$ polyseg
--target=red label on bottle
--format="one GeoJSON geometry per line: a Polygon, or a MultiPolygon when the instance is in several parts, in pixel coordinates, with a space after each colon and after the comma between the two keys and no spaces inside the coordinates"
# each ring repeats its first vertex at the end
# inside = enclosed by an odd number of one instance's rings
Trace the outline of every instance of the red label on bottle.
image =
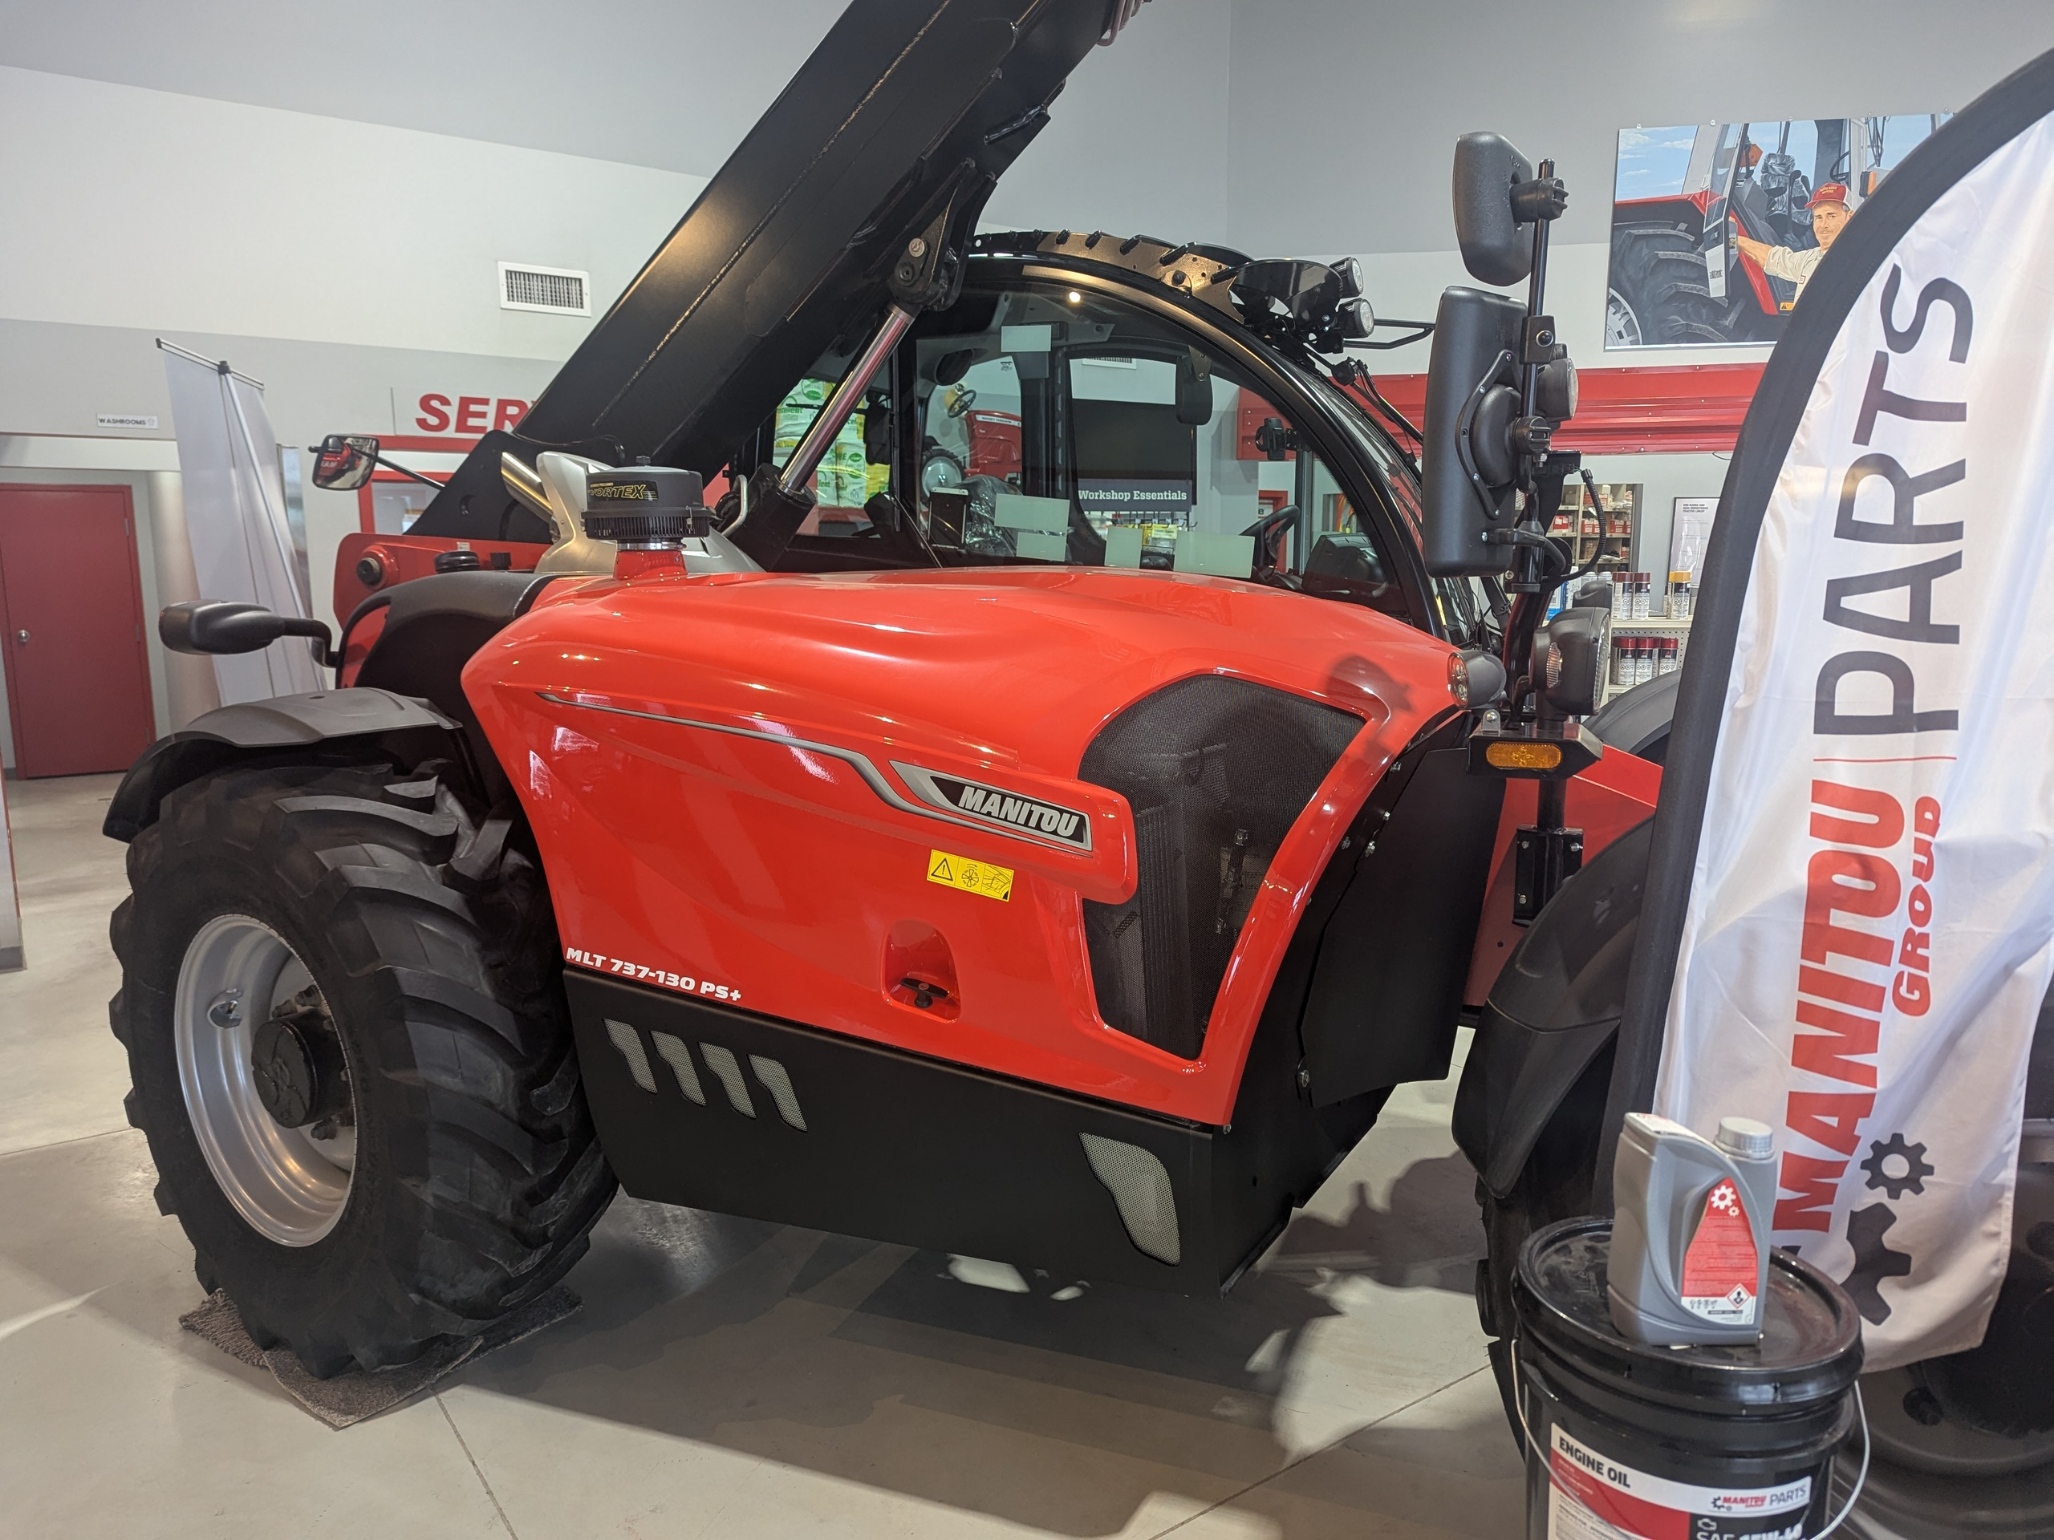
{"type": "Polygon", "coordinates": [[[1760,1254],[1743,1195],[1732,1179],[1722,1179],[1707,1193],[1699,1220],[1685,1253],[1680,1298],[1686,1309],[1708,1320],[1728,1325],[1751,1326],[1757,1321],[1760,1254]]]}

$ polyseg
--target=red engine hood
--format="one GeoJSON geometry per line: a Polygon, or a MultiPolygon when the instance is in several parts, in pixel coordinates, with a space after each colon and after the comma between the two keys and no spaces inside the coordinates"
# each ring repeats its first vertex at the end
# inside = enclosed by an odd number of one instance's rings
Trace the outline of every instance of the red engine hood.
{"type": "Polygon", "coordinates": [[[1451,711],[1445,644],[1371,611],[1233,581],[1143,572],[1051,568],[822,577],[769,575],[560,584],[470,661],[463,684],[526,809],[543,857],[567,959],[572,965],[1023,1079],[1202,1122],[1227,1122],[1255,1023],[1309,892],[1382,772],[1428,722],[1451,711]],[[1124,902],[1139,881],[1136,824],[1124,796],[1076,778],[1086,747],[1109,720],[1159,687],[1219,672],[1341,707],[1365,722],[1270,863],[1218,994],[1202,1056],[1189,1061],[1110,1027],[1099,1017],[1083,939],[1083,901],[1124,902]],[[1081,824],[1075,841],[952,815],[921,788],[951,775],[1081,824]],[[942,861],[1006,870],[1010,899],[965,895],[935,875],[942,861]],[[949,981],[946,1012],[915,1008],[893,987],[916,965],[949,981]]]}
{"type": "Polygon", "coordinates": [[[1392,718],[1399,742],[1449,705],[1446,644],[1373,611],[1234,581],[1131,571],[1064,568],[814,576],[782,575],[591,583],[555,591],[478,655],[464,675],[474,701],[491,690],[548,691],[632,707],[692,706],[697,713],[918,746],[1047,775],[1071,776],[1097,730],[1134,700],[1179,679],[1213,672],[1245,678],[1332,704],[1378,724],[1392,718]]]}

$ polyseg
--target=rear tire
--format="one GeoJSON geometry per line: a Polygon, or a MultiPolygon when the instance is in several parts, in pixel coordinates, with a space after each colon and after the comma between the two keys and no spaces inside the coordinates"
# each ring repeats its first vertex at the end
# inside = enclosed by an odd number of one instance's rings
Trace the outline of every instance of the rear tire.
{"type": "Polygon", "coordinates": [[[1704,256],[1688,233],[1671,225],[1634,225],[1615,228],[1612,239],[1610,289],[1608,295],[1608,341],[1618,347],[1629,333],[1643,346],[1711,345],[1774,340],[1772,320],[1760,315],[1744,279],[1735,278],[1743,292],[1723,303],[1710,295],[1704,256]]]}
{"type": "Polygon", "coordinates": [[[1517,1323],[1511,1290],[1521,1249],[1530,1236],[1556,1221],[1588,1215],[1614,1049],[1609,1045],[1587,1066],[1536,1143],[1510,1193],[1501,1199],[1478,1181],[1477,1192],[1487,1244],[1486,1257],[1477,1264],[1476,1293],[1480,1321],[1489,1339],[1488,1354],[1514,1438],[1525,1452],[1510,1350],[1517,1323]]]}
{"type": "Polygon", "coordinates": [[[221,771],[175,791],[129,849],[130,896],[115,913],[111,934],[124,976],[109,1017],[130,1058],[130,1120],[145,1133],[160,1175],[159,1208],[178,1217],[194,1247],[201,1284],[226,1290],[259,1346],[289,1345],[315,1375],[404,1363],[440,1342],[474,1335],[552,1286],[580,1256],[616,1185],[596,1142],[572,1044],[553,920],[536,859],[499,824],[485,827],[434,777],[370,768],[275,767],[221,771]],[[236,1087],[257,1029],[289,986],[340,1044],[352,1152],[330,1123],[267,1131],[236,1087]],[[340,1152],[301,1195],[318,1216],[300,1225],[267,1183],[290,1189],[309,1151],[340,1152]],[[222,935],[240,935],[270,960],[222,972],[222,935]],[[261,998],[221,1005],[231,975],[261,998]],[[219,1063],[195,1080],[194,1060],[219,1063]]]}

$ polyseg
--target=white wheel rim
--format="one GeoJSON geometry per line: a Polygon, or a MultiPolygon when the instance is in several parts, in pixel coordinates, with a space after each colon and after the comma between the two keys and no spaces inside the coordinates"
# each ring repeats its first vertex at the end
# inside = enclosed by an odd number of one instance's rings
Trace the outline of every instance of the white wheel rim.
{"type": "Polygon", "coordinates": [[[259,1097],[250,1063],[255,1031],[275,1007],[309,985],[311,976],[284,940],[259,920],[229,913],[207,921],[188,943],[175,994],[174,1030],[181,1085],[191,1126],[216,1182],[244,1220],[265,1237],[283,1246],[312,1246],[332,1231],[342,1215],[353,1180],[355,1134],[353,1125],[328,1140],[274,1122],[259,1097]],[[218,1026],[210,1011],[230,1023],[218,1026]]]}
{"type": "Polygon", "coordinates": [[[1615,289],[1608,292],[1607,320],[1607,346],[1615,348],[1640,346],[1644,342],[1637,318],[1631,307],[1615,289]]]}

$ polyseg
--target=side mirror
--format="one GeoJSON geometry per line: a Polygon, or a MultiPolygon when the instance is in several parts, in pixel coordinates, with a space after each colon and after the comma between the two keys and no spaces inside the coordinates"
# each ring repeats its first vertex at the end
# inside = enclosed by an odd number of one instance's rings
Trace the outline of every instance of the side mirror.
{"type": "Polygon", "coordinates": [[[1214,409],[1209,357],[1192,347],[1178,358],[1175,365],[1176,420],[1181,425],[1202,426],[1211,421],[1214,409]]]}
{"type": "Polygon", "coordinates": [[[1534,657],[1534,685],[1550,716],[1579,718],[1597,710],[1611,621],[1610,611],[1594,607],[1566,609],[1549,622],[1542,642],[1536,646],[1534,657]]]}
{"type": "Polygon", "coordinates": [[[1511,195],[1513,188],[1534,178],[1533,165],[1509,142],[1495,133],[1481,132],[1463,135],[1457,140],[1453,178],[1454,215],[1458,244],[1466,270],[1481,283],[1502,287],[1526,280],[1532,264],[1532,229],[1516,217],[1511,195]]]}
{"type": "Polygon", "coordinates": [[[314,485],[323,490],[346,491],[357,490],[369,481],[376,467],[380,444],[376,437],[332,434],[324,437],[315,452],[317,457],[312,476],[314,485]]]}
{"type": "Polygon", "coordinates": [[[1432,343],[1422,458],[1422,490],[1425,553],[1429,572],[1437,576],[1501,573],[1512,565],[1514,545],[1489,542],[1491,532],[1511,529],[1519,459],[1512,442],[1512,426],[1520,411],[1517,360],[1521,353],[1525,307],[1506,297],[1465,288],[1450,288],[1441,299],[1432,343]]]}
{"type": "Polygon", "coordinates": [[[161,642],[172,651],[196,655],[239,654],[257,651],[287,636],[306,636],[322,642],[324,657],[331,637],[327,626],[320,621],[279,615],[261,606],[249,603],[201,600],[170,605],[161,610],[158,625],[161,642]]]}

